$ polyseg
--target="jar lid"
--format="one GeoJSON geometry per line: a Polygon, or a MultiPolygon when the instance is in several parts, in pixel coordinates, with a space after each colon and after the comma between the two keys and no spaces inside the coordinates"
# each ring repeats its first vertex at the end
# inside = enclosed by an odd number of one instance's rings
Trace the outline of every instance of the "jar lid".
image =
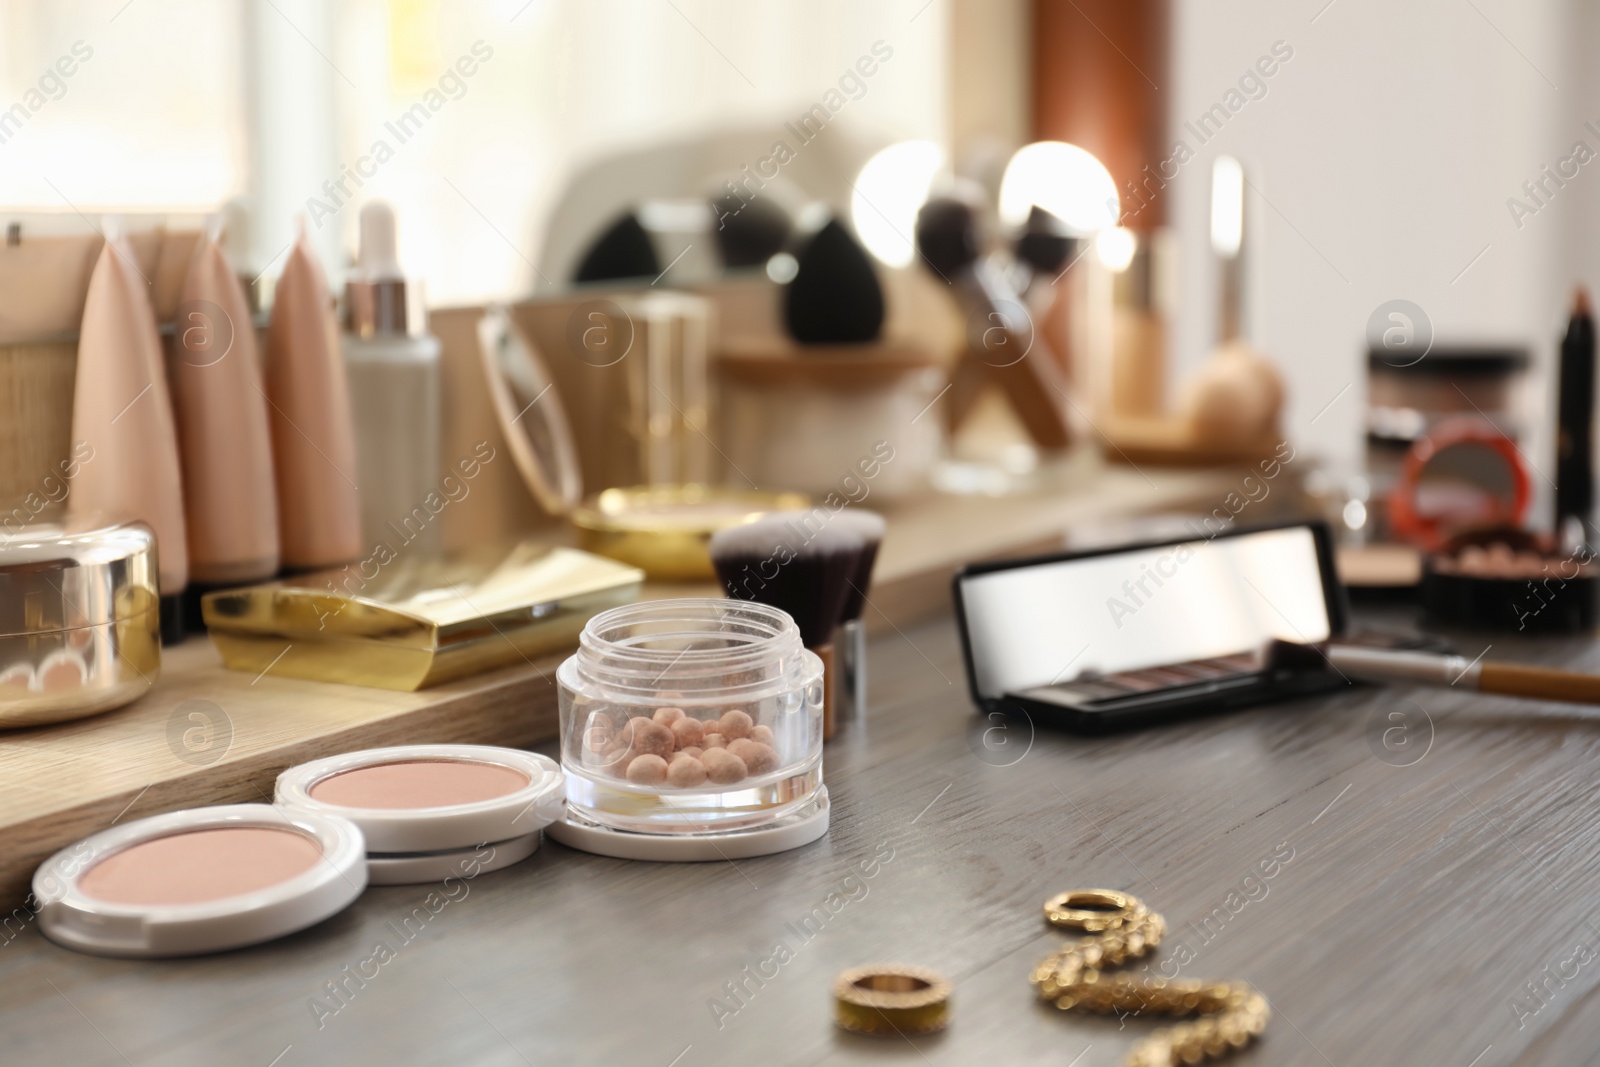
{"type": "Polygon", "coordinates": [[[37,523],[14,529],[0,520],[0,637],[54,632],[128,620],[159,609],[155,534],[144,523],[87,526],[37,523]]]}
{"type": "Polygon", "coordinates": [[[415,853],[470,848],[488,842],[503,842],[539,831],[564,812],[565,778],[557,763],[547,757],[514,749],[472,745],[411,745],[372,749],[328,757],[287,769],[276,781],[275,802],[283,806],[341,816],[361,827],[370,853],[415,853]]]}
{"type": "Polygon", "coordinates": [[[46,860],[33,875],[33,894],[40,903],[39,923],[46,936],[67,947],[92,954],[128,957],[163,957],[199,954],[247,946],[292,933],[326,919],[356,900],[368,882],[361,830],[348,820],[307,811],[291,812],[259,803],[193,809],[150,817],[92,835],[46,860]]]}

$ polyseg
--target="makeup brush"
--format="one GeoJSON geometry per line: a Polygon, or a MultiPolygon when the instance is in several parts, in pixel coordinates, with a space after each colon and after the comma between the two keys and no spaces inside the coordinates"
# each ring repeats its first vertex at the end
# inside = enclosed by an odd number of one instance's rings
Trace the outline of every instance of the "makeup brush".
{"type": "Polygon", "coordinates": [[[861,535],[832,520],[821,508],[806,512],[773,513],[757,521],[717,532],[710,541],[710,554],[717,573],[729,598],[756,601],[785,611],[796,621],[803,644],[822,659],[824,670],[824,740],[832,736],[835,725],[835,656],[832,641],[864,549],[861,535]]]}
{"type": "Polygon", "coordinates": [[[866,631],[862,617],[879,547],[885,530],[885,519],[876,513],[850,506],[835,516],[831,522],[862,537],[863,547],[855,575],[851,578],[841,615],[837,657],[839,662],[841,687],[839,695],[847,722],[865,719],[867,704],[867,682],[866,631]]]}
{"type": "Polygon", "coordinates": [[[1579,287],[1575,294],[1573,310],[1559,356],[1555,531],[1565,551],[1588,543],[1587,523],[1591,517],[1594,487],[1592,465],[1595,359],[1595,330],[1587,291],[1579,287]]]}
{"type": "Polygon", "coordinates": [[[1066,383],[1044,337],[1038,334],[1021,298],[1001,267],[983,256],[982,218],[975,193],[932,197],[919,210],[915,227],[916,249],[923,263],[948,285],[966,320],[967,346],[951,375],[951,395],[946,407],[947,426],[953,433],[974,409],[986,383],[998,384],[1035,443],[1044,448],[1066,447],[1071,436],[1065,408],[1066,383]]]}
{"type": "Polygon", "coordinates": [[[1409,683],[1470,690],[1532,699],[1600,705],[1600,676],[1511,663],[1467,659],[1459,655],[1366,648],[1335,644],[1311,645],[1276,640],[1269,643],[1263,656],[1266,667],[1294,670],[1334,670],[1347,677],[1372,682],[1409,683]]]}

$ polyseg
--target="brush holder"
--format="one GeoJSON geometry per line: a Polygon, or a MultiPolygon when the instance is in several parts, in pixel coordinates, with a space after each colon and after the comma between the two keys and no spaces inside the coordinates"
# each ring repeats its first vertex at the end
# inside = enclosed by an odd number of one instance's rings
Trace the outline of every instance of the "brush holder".
{"type": "Polygon", "coordinates": [[[612,830],[664,835],[744,831],[775,824],[816,802],[821,785],[823,689],[821,661],[803,647],[795,622],[783,611],[756,603],[717,599],[676,599],[629,605],[594,616],[582,631],[578,651],[558,669],[562,766],[566,773],[569,816],[612,830]]]}

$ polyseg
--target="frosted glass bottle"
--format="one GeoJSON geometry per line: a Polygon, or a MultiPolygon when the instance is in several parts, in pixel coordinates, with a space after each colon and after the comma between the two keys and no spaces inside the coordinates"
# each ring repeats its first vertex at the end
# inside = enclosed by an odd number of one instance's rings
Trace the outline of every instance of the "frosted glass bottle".
{"type": "Polygon", "coordinates": [[[394,213],[387,203],[373,202],[361,209],[360,246],[355,271],[346,287],[345,329],[340,343],[348,377],[357,448],[357,481],[361,499],[364,558],[384,557],[378,546],[386,546],[395,557],[437,553],[440,546],[440,521],[447,501],[440,486],[440,341],[425,331],[425,316],[417,286],[407,284],[396,259],[394,213]]]}

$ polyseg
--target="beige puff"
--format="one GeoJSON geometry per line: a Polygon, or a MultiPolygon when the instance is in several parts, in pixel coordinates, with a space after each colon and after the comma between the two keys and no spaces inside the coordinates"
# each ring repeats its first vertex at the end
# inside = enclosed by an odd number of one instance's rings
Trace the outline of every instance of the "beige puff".
{"type": "Polygon", "coordinates": [[[726,749],[717,748],[706,751],[701,760],[706,768],[709,780],[717,784],[724,785],[736,783],[746,777],[747,769],[743,761],[726,749]]]}
{"type": "Polygon", "coordinates": [[[675,748],[673,732],[666,726],[648,719],[638,717],[631,720],[622,732],[635,754],[651,754],[663,757],[669,756],[675,748]]]}
{"type": "Polygon", "coordinates": [[[683,709],[675,707],[663,707],[658,709],[653,713],[652,720],[670,727],[676,721],[684,718],[686,714],[683,709]]]}
{"type": "Polygon", "coordinates": [[[778,765],[778,757],[774,748],[751,739],[738,739],[729,743],[727,751],[741,759],[745,764],[750,774],[757,775],[768,773],[776,769],[778,765]]]}
{"type": "Polygon", "coordinates": [[[669,767],[665,759],[658,755],[646,754],[632,759],[627,769],[626,778],[632,783],[642,785],[662,785],[668,778],[669,767]]]}
{"type": "Polygon", "coordinates": [[[679,753],[667,768],[667,779],[672,786],[680,788],[689,788],[701,785],[706,781],[708,774],[706,766],[698,759],[679,753]]]}
{"type": "Polygon", "coordinates": [[[707,750],[726,747],[727,739],[720,732],[709,732],[704,735],[702,743],[702,747],[707,750]]]}
{"type": "Polygon", "coordinates": [[[765,725],[757,725],[752,728],[750,739],[765,745],[774,746],[774,734],[771,728],[765,725]]]}
{"type": "Polygon", "coordinates": [[[680,749],[703,744],[704,730],[703,724],[699,720],[685,716],[676,719],[670,725],[675,741],[676,747],[680,749]]]}
{"type": "Polygon", "coordinates": [[[749,737],[753,724],[751,717],[742,710],[731,709],[721,717],[718,730],[728,741],[749,737]]]}

